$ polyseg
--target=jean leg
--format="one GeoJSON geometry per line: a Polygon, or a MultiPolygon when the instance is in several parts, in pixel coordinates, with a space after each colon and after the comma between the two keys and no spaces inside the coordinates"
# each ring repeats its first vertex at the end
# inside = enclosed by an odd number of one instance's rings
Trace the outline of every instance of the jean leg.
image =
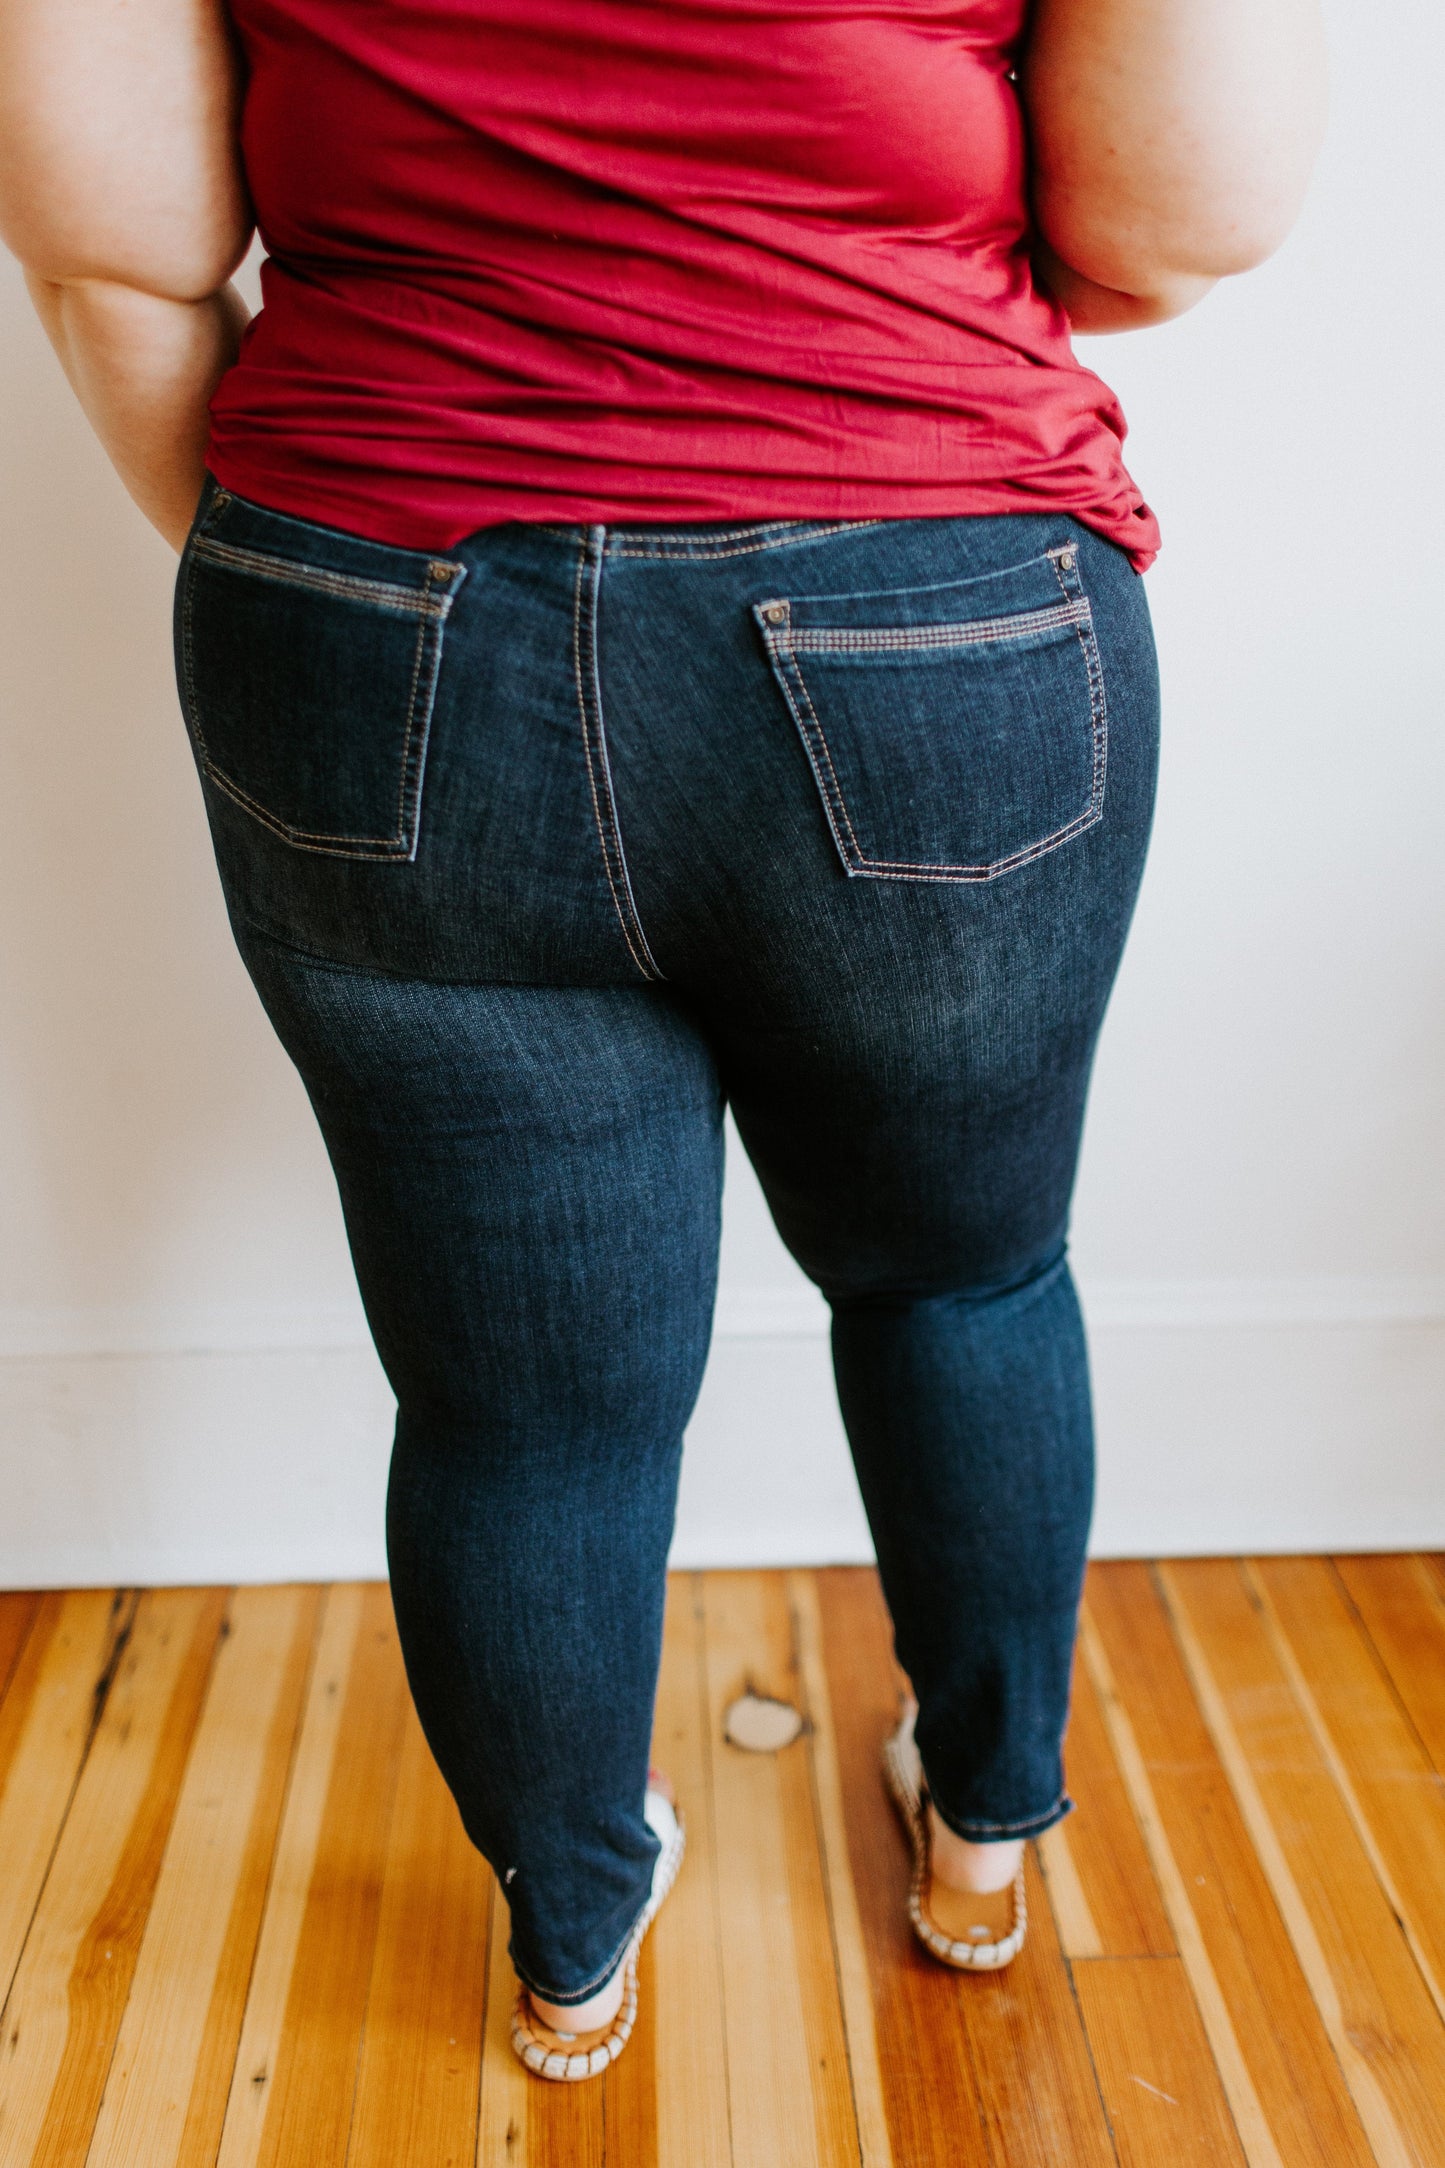
{"type": "Polygon", "coordinates": [[[960,1835],[979,1842],[1040,1832],[1066,1812],[1060,1751],[1093,1486],[1093,1436],[1083,1326],[1062,1245],[1035,1266],[998,1286],[971,1286],[936,1295],[880,1294],[835,1298],[833,1344],[839,1395],[897,1632],[899,1654],[919,1699],[918,1740],[938,1811],[960,1835]]]}
{"type": "Polygon", "coordinates": [[[786,1031],[753,1032],[735,1011],[712,1032],[741,1132],[786,1243],[831,1302],[838,1391],[902,1660],[919,1697],[918,1744],[941,1814],[960,1834],[977,1840],[1045,1828],[1065,1811],[1061,1749],[1092,1496],[1093,1442],[1085,1338],[1065,1255],[1068,1212],[1094,1044],[1123,938],[1143,845],[1143,822],[1126,850],[1088,839],[991,891],[940,889],[910,896],[875,883],[847,948],[796,949],[800,995],[786,1031]],[[1118,904],[1103,920],[1068,905],[1091,856],[1118,904]]]}
{"type": "Polygon", "coordinates": [[[602,701],[634,894],[659,967],[695,1001],[783,1240],[832,1302],[837,1380],[901,1656],[920,1694],[919,1747],[942,1813],[966,1836],[1045,1827],[1063,1812],[1061,1746],[1093,1482],[1085,1342],[1062,1251],[1092,1054],[1134,905],[1150,825],[1158,734],[1158,685],[1143,589],[1118,552],[1062,519],[911,521],[669,557],[655,538],[611,558],[601,617],[602,701]],[[1002,612],[1020,638],[989,651],[1002,612]],[[966,620],[980,621],[977,645],[956,637],[966,620]],[[1095,647],[1076,647],[1086,615],[1095,647]]]}
{"type": "Polygon", "coordinates": [[[874,988],[868,1023],[838,1007],[833,1075],[823,1076],[820,1046],[802,1096],[729,1044],[729,1078],[740,1129],[788,1246],[830,1299],[838,1392],[902,1662],[919,1699],[918,1743],[941,1814],[961,1834],[977,1841],[1043,1829],[1065,1812],[1061,1759],[1073,1644],[1092,1498],[1093,1443],[1085,1336],[1065,1253],[1065,1220],[1091,1032],[1063,1084],[984,1076],[965,1039],[918,1030],[906,978],[895,978],[885,1002],[874,988]],[[910,1035],[911,1094],[882,1103],[897,1074],[886,1043],[899,1030],[910,1035]]]}
{"type": "Polygon", "coordinates": [[[1084,1332],[1064,1252],[1068,1212],[1092,1054],[1142,857],[1142,823],[1122,868],[1099,851],[1101,877],[1119,880],[1118,907],[1104,926],[1069,908],[1063,868],[1048,859],[996,894],[942,889],[914,899],[877,884],[850,948],[798,950],[799,1008],[786,1031],[753,1032],[735,1011],[713,1033],[740,1130],[786,1243],[831,1301],[838,1390],[902,1661],[919,1697],[918,1743],[940,1813],[960,1834],[978,1841],[1047,1827],[1065,1811],[1061,1749],[1092,1496],[1093,1440],[1084,1332]]]}
{"type": "Polygon", "coordinates": [[[308,1088],[332,1156],[368,1318],[399,1404],[386,1524],[394,1599],[408,1675],[425,1732],[471,1835],[506,1887],[519,1976],[552,2001],[582,2001],[614,1968],[647,1895],[656,1845],[642,1814],[681,1438],[701,1379],[714,1298],[721,1170],[720,1094],[708,1050],[681,1008],[653,989],[438,984],[338,969],[252,937],[243,945],[259,991],[308,1088]]]}

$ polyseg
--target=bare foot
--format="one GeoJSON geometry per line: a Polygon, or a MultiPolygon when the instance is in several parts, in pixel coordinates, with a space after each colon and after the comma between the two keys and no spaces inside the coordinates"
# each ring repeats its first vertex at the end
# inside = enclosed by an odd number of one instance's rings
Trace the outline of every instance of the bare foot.
{"type": "Polygon", "coordinates": [[[551,2003],[529,1990],[528,1998],[538,2020],[550,2030],[575,2035],[609,2027],[621,2006],[624,1990],[626,1965],[622,1964],[603,1988],[583,2003],[567,2005],[551,2003]]]}
{"type": "Polygon", "coordinates": [[[947,1887],[962,1892],[985,1894],[1004,1890],[1012,1884],[1023,1857],[1023,1839],[1013,1839],[988,1843],[976,1843],[963,1839],[944,1824],[930,1801],[928,1807],[931,1864],[934,1876],[947,1887]]]}

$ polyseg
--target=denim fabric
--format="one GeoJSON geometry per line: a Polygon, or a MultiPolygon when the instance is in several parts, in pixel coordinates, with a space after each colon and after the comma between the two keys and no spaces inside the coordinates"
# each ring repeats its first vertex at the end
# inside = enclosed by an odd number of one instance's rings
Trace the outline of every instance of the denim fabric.
{"type": "Polygon", "coordinates": [[[680,1446],[707,1352],[715,1285],[724,1103],[730,1103],[786,1244],[832,1304],[837,1383],[938,1811],[965,1837],[1041,1831],[1067,1809],[1059,1756],[1093,1475],[1085,1342],[1065,1255],[1066,1220],[1092,1052],[1135,897],[1151,815],[1157,735],[1156,669],[1142,586],[1114,547],[1060,515],[634,530],[503,525],[432,558],[281,517],[208,485],[179,574],[178,671],[235,932],[263,1002],[306,1083],[334,1165],[369,1322],[399,1402],[387,1521],[396,1615],[419,1715],[469,1831],[506,1885],[520,1976],[555,2001],[582,2000],[614,1968],[646,1896],[655,1847],[641,1813],[680,1446]]]}

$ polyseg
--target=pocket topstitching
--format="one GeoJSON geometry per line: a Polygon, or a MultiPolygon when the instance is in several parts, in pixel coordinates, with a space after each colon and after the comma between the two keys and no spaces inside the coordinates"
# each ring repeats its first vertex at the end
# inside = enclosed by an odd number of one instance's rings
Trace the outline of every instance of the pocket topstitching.
{"type": "Polygon", "coordinates": [[[1022,566],[953,584],[865,595],[773,597],[753,606],[771,665],[806,750],[837,851],[847,874],[880,880],[990,882],[1062,846],[1102,818],[1107,766],[1107,717],[1103,676],[1090,603],[1081,585],[1078,547],[1065,543],[1022,566]]]}
{"type": "Polygon", "coordinates": [[[181,569],[177,627],[180,688],[199,763],[206,780],[259,823],[297,849],[353,858],[406,861],[416,856],[426,749],[447,616],[466,569],[455,562],[313,526],[218,491],[192,533],[181,569]]]}

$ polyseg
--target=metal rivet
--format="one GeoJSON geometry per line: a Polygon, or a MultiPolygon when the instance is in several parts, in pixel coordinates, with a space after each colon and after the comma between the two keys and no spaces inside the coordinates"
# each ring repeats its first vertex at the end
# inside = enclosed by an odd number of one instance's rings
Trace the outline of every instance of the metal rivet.
{"type": "Polygon", "coordinates": [[[1072,548],[1066,548],[1059,553],[1058,561],[1061,571],[1071,571],[1075,568],[1076,560],[1076,551],[1072,548]]]}
{"type": "Polygon", "coordinates": [[[788,616],[787,605],[780,603],[774,603],[767,606],[763,613],[765,620],[770,623],[776,624],[784,622],[788,616]]]}
{"type": "Polygon", "coordinates": [[[429,573],[432,578],[439,581],[451,579],[454,568],[451,564],[438,560],[431,563],[429,567],[429,573]]]}

